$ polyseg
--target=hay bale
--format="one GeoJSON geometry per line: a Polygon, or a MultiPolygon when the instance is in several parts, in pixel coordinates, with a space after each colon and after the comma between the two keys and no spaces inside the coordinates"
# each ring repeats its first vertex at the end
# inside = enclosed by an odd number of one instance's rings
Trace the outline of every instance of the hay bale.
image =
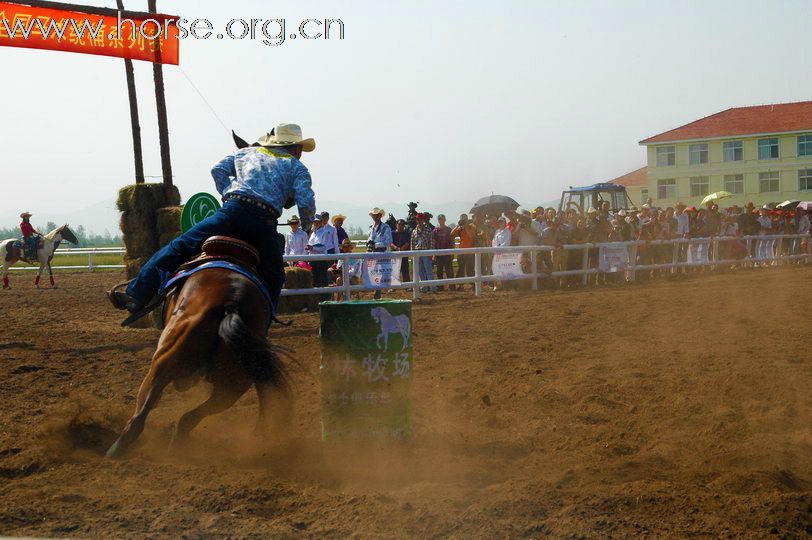
{"type": "Polygon", "coordinates": [[[125,257],[124,261],[126,276],[127,279],[131,279],[135,277],[138,273],[143,265],[149,260],[150,256],[144,256],[135,258],[125,257]]]}
{"type": "Polygon", "coordinates": [[[158,239],[158,247],[163,247],[175,238],[181,234],[181,217],[183,206],[171,206],[158,209],[156,213],[156,224],[158,239]]]}
{"type": "Polygon", "coordinates": [[[157,222],[157,230],[159,235],[170,233],[180,233],[181,229],[181,217],[183,209],[183,206],[169,206],[161,208],[156,211],[157,222]]]}
{"type": "Polygon", "coordinates": [[[158,209],[168,206],[174,206],[180,204],[180,195],[177,187],[173,186],[171,190],[171,200],[167,200],[166,189],[162,183],[143,183],[126,186],[119,191],[117,202],[117,207],[121,212],[130,211],[138,209],[147,213],[154,212],[158,209]]]}
{"type": "MultiPolygon", "coordinates": [[[[127,185],[119,191],[116,205],[121,212],[120,227],[128,259],[135,260],[151,256],[163,245],[178,235],[180,230],[180,209],[176,206],[179,202],[180,196],[177,188],[172,188],[171,200],[168,200],[164,184],[145,184],[127,185]],[[162,209],[169,206],[167,210],[162,209]]],[[[128,268],[128,275],[132,271],[128,268]]]]}
{"type": "MultiPolygon", "coordinates": [[[[303,295],[301,296],[295,296],[281,297],[277,308],[278,313],[297,313],[306,309],[311,311],[317,308],[319,300],[319,295],[303,295]]],[[[285,288],[292,289],[304,289],[313,287],[313,277],[311,272],[305,269],[299,268],[286,267],[285,272],[286,279],[285,288]]]]}

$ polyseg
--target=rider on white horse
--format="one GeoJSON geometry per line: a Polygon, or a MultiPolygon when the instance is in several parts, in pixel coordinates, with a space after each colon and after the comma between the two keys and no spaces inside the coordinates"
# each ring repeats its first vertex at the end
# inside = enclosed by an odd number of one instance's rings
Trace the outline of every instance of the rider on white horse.
{"type": "Polygon", "coordinates": [[[39,239],[42,235],[36,230],[30,222],[32,215],[30,212],[24,212],[19,216],[23,219],[19,226],[22,234],[23,244],[23,259],[30,261],[36,261],[37,257],[37,251],[39,239]]]}

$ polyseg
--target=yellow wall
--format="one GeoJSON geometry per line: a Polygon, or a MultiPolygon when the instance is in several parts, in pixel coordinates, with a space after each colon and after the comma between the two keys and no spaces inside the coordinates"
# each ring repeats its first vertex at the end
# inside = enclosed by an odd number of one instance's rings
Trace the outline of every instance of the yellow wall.
{"type": "Polygon", "coordinates": [[[812,135],[812,133],[735,138],[719,140],[704,140],[681,143],[663,143],[647,146],[648,168],[648,189],[657,206],[672,206],[681,201],[690,206],[699,204],[703,197],[690,197],[690,177],[709,176],[709,194],[724,190],[724,175],[744,174],[744,193],[722,201],[721,206],[726,207],[735,204],[742,206],[748,202],[752,202],[758,206],[772,202],[780,203],[786,200],[812,200],[812,191],[798,191],[798,169],[812,169],[812,156],[797,156],[797,139],[799,135],[812,135]],[[780,157],[776,159],[758,160],[758,139],[778,136],[780,157]],[[780,172],[780,192],[759,193],[759,172],[780,172]],[[723,162],[723,143],[727,141],[743,141],[743,161],[723,162]],[[698,143],[707,143],[709,151],[709,162],[705,164],[689,165],[689,146],[698,143]],[[657,167],[657,148],[664,146],[676,146],[676,166],[657,167]],[[676,179],[677,189],[677,198],[658,199],[658,179],[676,179]]]}

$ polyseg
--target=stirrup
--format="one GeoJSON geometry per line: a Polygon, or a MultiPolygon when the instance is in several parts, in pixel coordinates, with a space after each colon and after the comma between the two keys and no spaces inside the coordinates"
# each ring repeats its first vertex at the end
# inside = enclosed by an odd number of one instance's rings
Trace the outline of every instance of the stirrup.
{"type": "Polygon", "coordinates": [[[139,310],[133,313],[123,321],[121,322],[121,326],[125,327],[129,326],[136,321],[146,316],[159,307],[160,307],[164,299],[164,295],[156,295],[149,303],[139,310]]]}

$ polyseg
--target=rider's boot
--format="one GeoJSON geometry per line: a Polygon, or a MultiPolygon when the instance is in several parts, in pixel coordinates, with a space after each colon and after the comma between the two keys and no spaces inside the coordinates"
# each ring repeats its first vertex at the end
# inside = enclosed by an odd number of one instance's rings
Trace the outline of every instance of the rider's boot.
{"type": "Polygon", "coordinates": [[[108,292],[108,297],[115,308],[121,310],[126,310],[132,313],[139,311],[145,307],[145,303],[131,296],[122,290],[108,292]]]}

